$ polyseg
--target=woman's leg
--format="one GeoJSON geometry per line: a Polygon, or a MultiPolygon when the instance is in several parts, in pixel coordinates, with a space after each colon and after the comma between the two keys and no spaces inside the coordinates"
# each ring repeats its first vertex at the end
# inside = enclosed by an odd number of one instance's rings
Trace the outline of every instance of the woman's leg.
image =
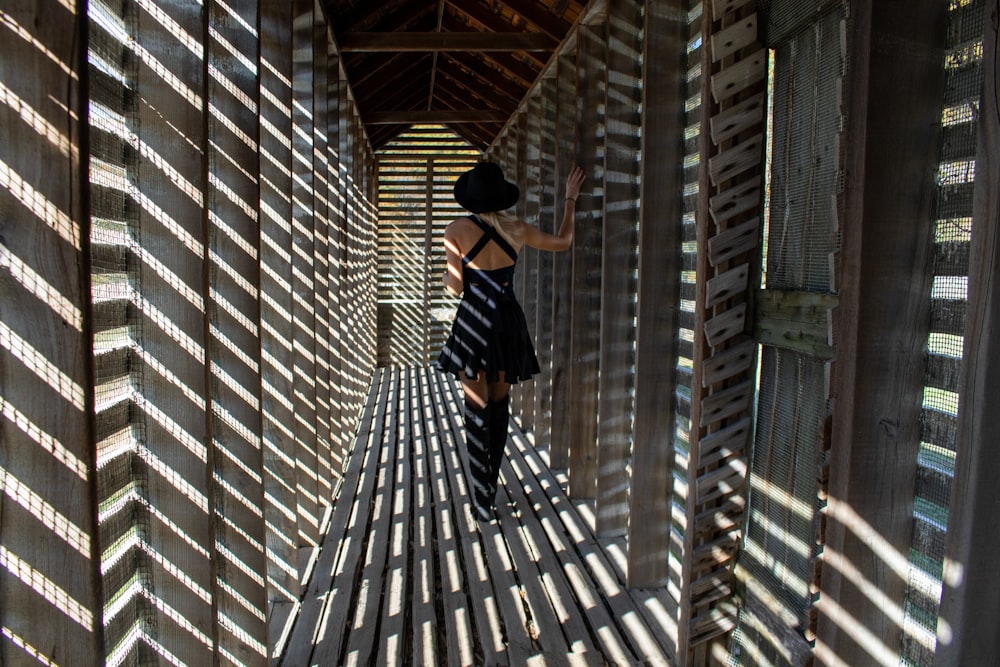
{"type": "Polygon", "coordinates": [[[509,406],[510,400],[509,393],[510,385],[504,381],[504,376],[501,372],[499,381],[488,385],[488,418],[490,466],[489,471],[489,494],[491,499],[495,498],[499,475],[507,439],[510,410],[509,406]]]}
{"type": "Polygon", "coordinates": [[[490,492],[491,474],[490,434],[487,384],[482,373],[479,379],[470,379],[463,373],[460,377],[464,392],[464,414],[467,450],[469,455],[470,473],[472,488],[470,493],[473,503],[473,512],[477,519],[489,520],[493,496],[490,492]]]}

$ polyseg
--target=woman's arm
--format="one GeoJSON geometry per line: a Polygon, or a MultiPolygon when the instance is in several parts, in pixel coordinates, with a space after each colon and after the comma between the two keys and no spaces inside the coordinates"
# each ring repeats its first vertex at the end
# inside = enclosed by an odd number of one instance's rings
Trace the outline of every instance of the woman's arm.
{"type": "Polygon", "coordinates": [[[579,195],[581,185],[585,178],[583,170],[579,167],[574,167],[567,177],[563,218],[557,234],[551,234],[540,230],[536,227],[523,222],[523,236],[525,244],[542,250],[557,251],[565,251],[572,246],[575,230],[576,201],[579,195]]]}
{"type": "Polygon", "coordinates": [[[443,276],[443,283],[447,291],[456,296],[460,296],[463,290],[462,269],[461,252],[455,238],[455,233],[451,224],[445,229],[445,246],[447,262],[447,268],[443,276]]]}

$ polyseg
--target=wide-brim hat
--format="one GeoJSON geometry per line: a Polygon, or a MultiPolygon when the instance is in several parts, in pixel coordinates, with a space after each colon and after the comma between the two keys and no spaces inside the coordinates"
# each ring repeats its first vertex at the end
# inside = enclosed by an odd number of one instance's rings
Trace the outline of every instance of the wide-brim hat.
{"type": "Polygon", "coordinates": [[[461,206],[472,213],[480,213],[507,210],[519,201],[519,190],[518,186],[506,180],[499,165],[492,162],[485,161],[479,163],[472,169],[462,174],[457,180],[454,187],[454,197],[461,206]]]}

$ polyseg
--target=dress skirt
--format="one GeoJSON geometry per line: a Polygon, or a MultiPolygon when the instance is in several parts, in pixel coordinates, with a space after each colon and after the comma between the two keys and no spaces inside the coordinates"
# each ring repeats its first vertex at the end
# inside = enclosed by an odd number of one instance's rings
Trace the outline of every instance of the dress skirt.
{"type": "Polygon", "coordinates": [[[540,370],[523,311],[510,286],[486,289],[479,285],[472,284],[466,286],[449,336],[437,361],[438,370],[456,375],[463,371],[469,379],[478,379],[480,372],[485,372],[487,382],[500,381],[499,372],[504,372],[504,381],[513,384],[529,379],[540,370]]]}

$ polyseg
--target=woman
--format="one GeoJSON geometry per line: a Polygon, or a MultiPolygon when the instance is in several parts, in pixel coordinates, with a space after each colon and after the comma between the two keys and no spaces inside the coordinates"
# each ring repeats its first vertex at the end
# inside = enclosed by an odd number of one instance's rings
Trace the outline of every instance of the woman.
{"type": "Polygon", "coordinates": [[[462,297],[451,332],[437,363],[437,369],[458,375],[464,390],[466,437],[472,475],[474,515],[480,520],[490,520],[507,435],[510,385],[532,377],[540,371],[523,312],[514,295],[513,277],[519,250],[524,244],[545,251],[564,251],[571,247],[574,235],[576,202],[585,174],[576,166],[567,177],[563,218],[557,234],[547,233],[505,212],[519,200],[519,187],[505,180],[501,167],[491,162],[482,162],[458,178],[454,187],[455,200],[472,215],[456,219],[445,230],[445,243],[448,267],[443,279],[446,290],[462,297]]]}

